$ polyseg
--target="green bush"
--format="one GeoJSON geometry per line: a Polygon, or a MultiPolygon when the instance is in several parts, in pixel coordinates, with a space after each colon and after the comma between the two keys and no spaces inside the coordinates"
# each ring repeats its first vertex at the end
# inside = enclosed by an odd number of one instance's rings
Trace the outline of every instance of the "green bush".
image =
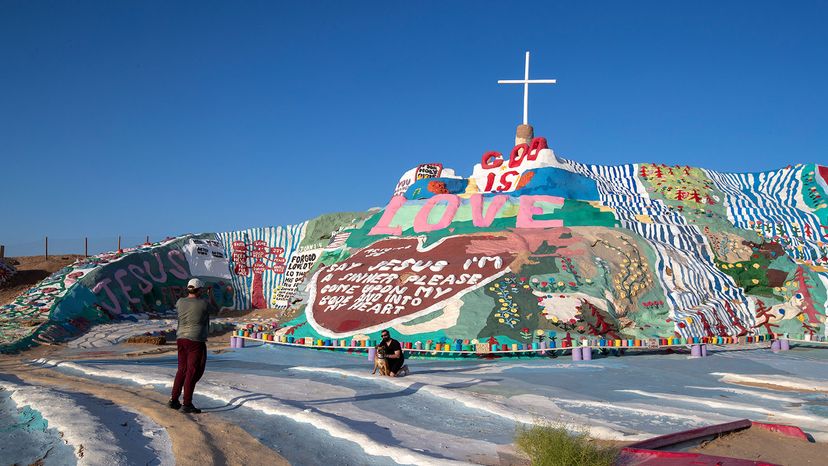
{"type": "Polygon", "coordinates": [[[518,427],[515,442],[517,447],[530,457],[533,466],[613,466],[619,454],[618,448],[599,446],[584,432],[571,433],[561,426],[543,425],[537,425],[529,427],[518,427]]]}

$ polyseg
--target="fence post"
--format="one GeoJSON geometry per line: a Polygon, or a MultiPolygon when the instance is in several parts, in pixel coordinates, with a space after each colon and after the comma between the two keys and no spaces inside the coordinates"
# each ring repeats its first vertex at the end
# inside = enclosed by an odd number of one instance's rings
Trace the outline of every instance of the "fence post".
{"type": "Polygon", "coordinates": [[[85,245],[84,250],[84,256],[87,257],[88,257],[88,237],[85,237],[84,241],[85,245]]]}
{"type": "Polygon", "coordinates": [[[45,239],[45,258],[48,259],[48,236],[46,236],[45,239]]]}
{"type": "Polygon", "coordinates": [[[118,239],[118,252],[121,252],[121,237],[119,234],[118,239]]]}
{"type": "Polygon", "coordinates": [[[0,245],[0,259],[4,258],[5,256],[5,247],[4,245],[0,245]]]}

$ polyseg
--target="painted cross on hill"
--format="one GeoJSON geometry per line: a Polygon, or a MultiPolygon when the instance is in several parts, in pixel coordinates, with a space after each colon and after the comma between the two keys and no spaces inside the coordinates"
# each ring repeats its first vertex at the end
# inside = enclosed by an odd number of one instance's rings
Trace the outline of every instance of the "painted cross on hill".
{"type": "Polygon", "coordinates": [[[530,52],[527,50],[525,57],[525,75],[523,80],[498,80],[498,84],[524,84],[524,98],[523,121],[523,125],[528,125],[528,94],[529,84],[556,84],[556,79],[547,79],[529,80],[529,66],[530,52]]]}
{"type": "Polygon", "coordinates": [[[251,244],[241,241],[234,241],[232,245],[232,260],[234,264],[234,271],[237,275],[248,276],[252,270],[253,275],[251,304],[254,309],[262,309],[267,308],[267,302],[264,297],[263,284],[263,275],[265,271],[270,270],[277,274],[285,273],[285,265],[286,259],[282,256],[284,249],[280,247],[269,247],[266,241],[256,240],[251,244]]]}

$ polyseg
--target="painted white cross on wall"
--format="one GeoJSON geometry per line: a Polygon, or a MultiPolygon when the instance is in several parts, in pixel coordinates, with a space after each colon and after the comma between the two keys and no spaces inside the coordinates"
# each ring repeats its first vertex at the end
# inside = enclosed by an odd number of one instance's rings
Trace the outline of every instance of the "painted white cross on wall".
{"type": "Polygon", "coordinates": [[[528,125],[528,94],[529,84],[556,84],[556,79],[547,79],[529,80],[529,66],[530,52],[527,50],[525,57],[525,76],[523,80],[497,80],[498,84],[524,84],[524,96],[523,119],[523,124],[528,125]]]}

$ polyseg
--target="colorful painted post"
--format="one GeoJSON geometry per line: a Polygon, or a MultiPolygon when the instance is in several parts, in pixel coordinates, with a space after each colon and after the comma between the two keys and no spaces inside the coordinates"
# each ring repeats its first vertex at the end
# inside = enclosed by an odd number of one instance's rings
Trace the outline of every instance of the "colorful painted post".
{"type": "Polygon", "coordinates": [[[245,339],[243,338],[238,338],[237,336],[237,348],[244,348],[245,346],[245,339]]]}
{"type": "Polygon", "coordinates": [[[701,357],[701,349],[700,345],[694,343],[691,347],[691,357],[701,357]]]}
{"type": "Polygon", "coordinates": [[[780,341],[776,339],[774,339],[771,344],[771,350],[774,352],[780,351],[781,347],[780,341]]]}
{"type": "Polygon", "coordinates": [[[786,351],[790,350],[790,344],[788,338],[783,338],[785,339],[780,339],[780,350],[782,351],[786,351]]]}
{"type": "Polygon", "coordinates": [[[707,344],[702,344],[701,347],[701,356],[703,357],[707,357],[708,355],[707,348],[707,344]]]}
{"type": "Polygon", "coordinates": [[[592,348],[589,346],[582,346],[584,347],[580,348],[582,353],[582,360],[587,361],[591,361],[592,359],[592,348]]]}

